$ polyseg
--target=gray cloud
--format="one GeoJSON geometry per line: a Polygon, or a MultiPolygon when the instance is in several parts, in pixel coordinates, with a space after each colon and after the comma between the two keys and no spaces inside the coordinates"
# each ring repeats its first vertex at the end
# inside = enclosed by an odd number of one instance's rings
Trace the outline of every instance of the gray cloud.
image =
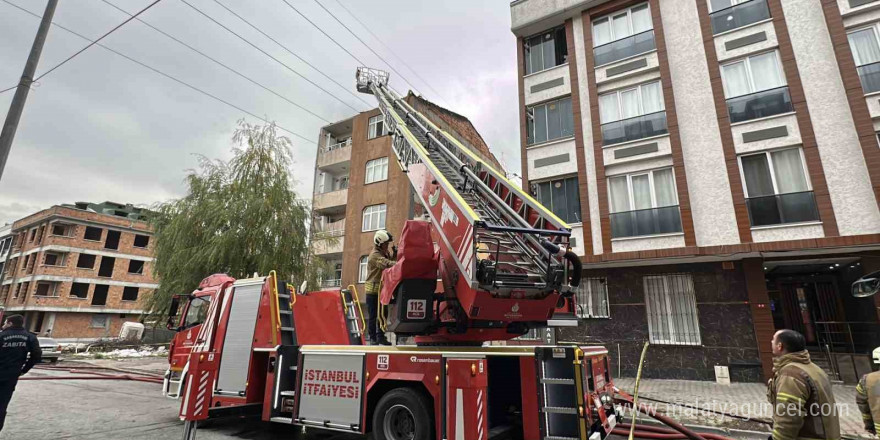
{"type": "MultiPolygon", "coordinates": [[[[224,159],[230,157],[231,135],[237,119],[254,120],[238,111],[180,85],[96,46],[44,79],[31,92],[0,187],[0,225],[57,203],[109,200],[147,205],[183,195],[185,170],[196,167],[195,154],[224,159]]],[[[509,30],[509,2],[503,1],[414,2],[399,0],[366,1],[340,0],[440,94],[439,98],[355,22],[334,0],[320,0],[386,59],[430,100],[470,118],[498,156],[512,171],[519,172],[515,40],[509,30]]],[[[318,129],[325,123],[227,71],[139,23],[132,22],[104,40],[104,44],[307,137],[309,142],[293,137],[296,162],[292,170],[300,195],[310,197],[318,129]]],[[[165,0],[142,16],[145,20],[334,122],[356,112],[320,91],[176,0],[165,0]]],[[[353,88],[356,62],[278,0],[219,0],[343,85],[353,88]]],[[[33,39],[39,20],[0,2],[0,89],[16,84],[33,39]]],[[[367,106],[208,0],[190,2],[362,112],[367,106]]],[[[126,17],[99,0],[61,1],[54,21],[94,39],[126,17]]],[[[373,67],[388,68],[311,0],[290,1],[361,60],[373,67]]],[[[37,73],[43,72],[87,43],[59,28],[52,28],[37,73]]],[[[141,9],[149,0],[108,0],[131,13],[141,9]]],[[[42,13],[43,1],[9,0],[25,8],[42,13]]],[[[410,85],[392,72],[392,86],[403,94],[410,85]]],[[[13,93],[0,94],[0,109],[7,110],[13,93]]],[[[369,104],[374,102],[371,96],[361,95],[369,104]]]]}

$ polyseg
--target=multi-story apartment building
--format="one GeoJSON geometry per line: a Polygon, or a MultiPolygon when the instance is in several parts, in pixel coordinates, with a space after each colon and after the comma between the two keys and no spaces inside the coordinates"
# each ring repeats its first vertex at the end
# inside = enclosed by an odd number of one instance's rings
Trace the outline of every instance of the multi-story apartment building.
{"type": "Polygon", "coordinates": [[[601,342],[620,358],[622,371],[633,374],[643,341],[651,341],[649,377],[713,379],[715,365],[728,367],[733,380],[758,380],[772,368],[769,342],[776,329],[791,328],[802,332],[817,356],[824,351],[830,370],[846,381],[871,368],[864,354],[880,343],[880,298],[853,298],[848,289],[853,280],[880,267],[880,148],[876,134],[880,129],[880,0],[516,0],[511,3],[512,30],[517,38],[523,185],[572,225],[585,266],[585,280],[578,294],[580,326],[559,331],[559,340],[601,342]]]}
{"type": "Polygon", "coordinates": [[[11,250],[13,237],[12,234],[12,224],[8,224],[0,227],[0,280],[2,280],[4,272],[6,259],[11,250]]]}
{"type": "Polygon", "coordinates": [[[59,339],[89,339],[117,336],[123,321],[137,321],[143,311],[144,298],[159,286],[151,276],[152,252],[152,232],[145,220],[150,212],[141,208],[109,202],[98,204],[84,203],[54,206],[13,222],[11,230],[11,249],[6,259],[6,271],[0,282],[0,304],[4,305],[6,314],[24,314],[28,330],[42,335],[48,333],[59,339]]]}
{"type": "MultiPolygon", "coordinates": [[[[391,147],[391,139],[385,127],[383,116],[377,108],[323,127],[319,135],[312,209],[314,217],[312,232],[313,253],[327,263],[328,271],[323,278],[321,287],[325,289],[338,289],[353,285],[362,293],[366,272],[367,257],[373,246],[373,236],[376,230],[387,229],[398,241],[405,220],[420,216],[421,208],[414,200],[409,181],[398,165],[391,147]]],[[[441,128],[449,132],[483,159],[497,167],[503,169],[468,119],[410,93],[406,98],[407,102],[441,128]]]]}

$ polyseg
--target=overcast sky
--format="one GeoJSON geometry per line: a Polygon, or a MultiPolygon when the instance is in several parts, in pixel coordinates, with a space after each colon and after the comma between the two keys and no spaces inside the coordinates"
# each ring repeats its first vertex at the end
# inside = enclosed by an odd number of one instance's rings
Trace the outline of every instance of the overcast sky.
{"type": "MultiPolygon", "coordinates": [[[[0,225],[56,204],[80,201],[111,201],[148,205],[184,195],[184,172],[196,166],[196,155],[226,159],[230,157],[231,135],[237,120],[260,121],[95,45],[39,82],[31,91],[0,186],[0,225]]],[[[495,153],[511,171],[519,172],[515,39],[510,31],[509,0],[477,1],[339,0],[407,65],[379,43],[334,0],[318,0],[404,76],[392,73],[391,86],[403,94],[411,87],[438,104],[470,118],[495,153]]],[[[140,16],[143,20],[194,47],[332,122],[370,108],[352,94],[357,62],[280,0],[185,0],[352,106],[355,110],[326,94],[178,0],[164,0],[140,16]],[[342,89],[222,8],[217,2],[228,7],[348,89],[342,89]]],[[[296,160],[293,171],[301,198],[311,196],[318,131],[324,122],[195,53],[135,20],[101,42],[116,50],[310,139],[306,141],[291,135],[296,160]]],[[[45,0],[0,0],[0,90],[17,84],[40,20],[5,2],[42,14],[45,0]]],[[[94,39],[129,17],[108,3],[134,14],[153,0],[61,0],[54,22],[94,39]]],[[[387,66],[312,0],[287,0],[364,63],[388,70],[387,66]]],[[[88,44],[84,40],[53,25],[37,70],[38,75],[88,44]]],[[[0,93],[0,116],[5,117],[14,92],[0,93]]],[[[373,107],[373,96],[356,94],[373,107]]]]}

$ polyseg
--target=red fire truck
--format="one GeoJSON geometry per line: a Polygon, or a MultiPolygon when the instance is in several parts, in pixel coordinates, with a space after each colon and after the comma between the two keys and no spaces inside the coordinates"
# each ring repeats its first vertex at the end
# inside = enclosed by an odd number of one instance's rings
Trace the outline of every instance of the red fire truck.
{"type": "Polygon", "coordinates": [[[175,299],[173,316],[180,306],[179,332],[172,346],[164,393],[181,400],[180,418],[186,422],[185,439],[193,439],[199,420],[230,415],[259,414],[264,421],[356,433],[372,433],[376,440],[476,439],[503,438],[534,440],[602,439],[611,432],[618,417],[607,351],[601,347],[565,346],[500,346],[489,343],[515,338],[534,328],[570,322],[571,296],[580,279],[581,263],[569,247],[569,226],[415,109],[388,87],[388,73],[361,67],[357,76],[359,91],[375,95],[393,137],[393,149],[430,221],[408,221],[401,236],[398,264],[384,272],[380,300],[384,330],[415,339],[415,346],[365,346],[365,325],[356,290],[300,292],[274,275],[237,280],[221,274],[207,277],[191,295],[175,299]]]}

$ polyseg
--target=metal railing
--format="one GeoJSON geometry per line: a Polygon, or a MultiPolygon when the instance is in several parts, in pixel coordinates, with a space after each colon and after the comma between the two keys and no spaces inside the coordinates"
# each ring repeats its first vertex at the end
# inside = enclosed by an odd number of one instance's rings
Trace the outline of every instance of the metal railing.
{"type": "Polygon", "coordinates": [[[322,280],[321,283],[321,287],[325,288],[340,287],[341,287],[341,279],[331,279],[327,280],[322,280]]]}
{"type": "Polygon", "coordinates": [[[731,123],[733,123],[791,112],[793,108],[788,86],[783,86],[776,88],[762,91],[727,99],[727,105],[731,123]]]}
{"type": "Polygon", "coordinates": [[[656,48],[653,29],[598,46],[594,47],[594,61],[596,66],[600,66],[648,52],[656,48]]]}
{"type": "Polygon", "coordinates": [[[339,221],[326,224],[322,227],[316,229],[315,234],[315,238],[325,238],[339,236],[344,235],[345,229],[345,219],[339,221]]]}
{"type": "Polygon", "coordinates": [[[679,205],[621,212],[610,214],[612,238],[642,236],[682,232],[679,205]]]}
{"type": "Polygon", "coordinates": [[[352,142],[350,138],[347,140],[326,146],[320,149],[320,153],[325,153],[338,149],[346,147],[351,146],[352,142]]]}
{"type": "Polygon", "coordinates": [[[751,226],[761,226],[812,221],[820,220],[814,195],[812,191],[799,192],[747,198],[746,200],[751,226]]]}
{"type": "Polygon", "coordinates": [[[874,63],[858,66],[857,69],[864,94],[880,91],[880,62],[876,62],[874,63]]]}
{"type": "Polygon", "coordinates": [[[336,188],[325,189],[324,186],[319,186],[317,192],[315,193],[316,195],[332,193],[333,192],[347,190],[349,185],[349,181],[346,177],[346,179],[340,182],[338,187],[336,188]]]}
{"type": "Polygon", "coordinates": [[[742,3],[723,9],[714,12],[710,14],[713,34],[716,34],[738,28],[770,18],[770,12],[766,0],[752,0],[747,2],[742,3]]]}
{"type": "Polygon", "coordinates": [[[668,133],[666,111],[662,111],[602,124],[601,129],[603,140],[603,145],[609,145],[631,141],[668,133]]]}

